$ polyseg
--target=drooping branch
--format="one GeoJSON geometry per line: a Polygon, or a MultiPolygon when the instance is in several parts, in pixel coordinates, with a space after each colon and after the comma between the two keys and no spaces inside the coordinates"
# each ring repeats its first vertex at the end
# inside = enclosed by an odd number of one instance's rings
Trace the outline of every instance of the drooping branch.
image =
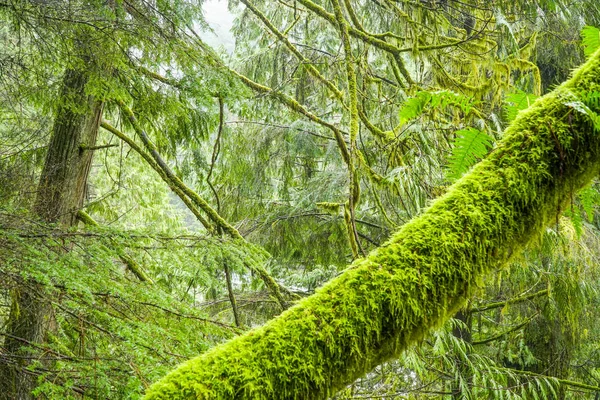
{"type": "Polygon", "coordinates": [[[561,379],[551,376],[544,375],[528,371],[522,370],[518,370],[507,368],[501,368],[500,371],[505,371],[517,375],[521,375],[530,376],[536,378],[542,378],[555,381],[562,385],[576,388],[583,389],[595,392],[600,392],[600,387],[587,384],[571,380],[561,379]]]}
{"type": "Polygon", "coordinates": [[[331,123],[324,120],[318,116],[312,113],[294,99],[283,93],[253,81],[247,77],[232,69],[228,70],[241,81],[245,85],[256,92],[269,95],[278,100],[288,108],[293,111],[303,115],[310,120],[332,131],[337,142],[344,162],[348,163],[350,158],[349,152],[347,151],[344,138],[341,130],[331,123]]]}
{"type": "Polygon", "coordinates": [[[570,201],[573,192],[581,188],[600,172],[600,137],[588,114],[600,112],[599,104],[589,105],[587,115],[569,105],[584,93],[600,91],[600,50],[570,79],[521,113],[506,131],[503,139],[489,156],[455,184],[423,214],[403,226],[388,242],[365,258],[354,262],[344,273],[269,323],[183,364],[149,389],[145,399],[226,398],[253,399],[324,399],[384,361],[393,357],[420,339],[431,329],[439,326],[460,309],[481,284],[484,277],[494,269],[505,265],[512,255],[519,252],[549,224],[553,222],[570,201]]]}
{"type": "MultiPolygon", "coordinates": [[[[395,58],[400,72],[407,83],[411,86],[415,83],[399,55],[400,55],[400,48],[382,39],[376,35],[371,35],[361,30],[348,26],[348,33],[352,36],[362,41],[388,53],[399,57],[395,58]]],[[[333,26],[337,28],[337,23],[335,15],[329,12],[319,5],[309,0],[297,0],[303,5],[314,13],[328,22],[333,26]]]]}
{"type": "Polygon", "coordinates": [[[535,298],[550,294],[548,289],[544,289],[537,292],[532,293],[507,300],[498,302],[490,303],[477,307],[471,309],[472,312],[476,313],[507,306],[507,305],[514,304],[526,301],[535,298]]]}
{"type": "Polygon", "coordinates": [[[192,200],[194,204],[205,212],[213,223],[218,226],[231,237],[235,239],[243,239],[237,230],[220,216],[207,202],[194,191],[189,188],[175,175],[171,169],[165,162],[160,155],[156,147],[152,142],[144,130],[139,124],[131,109],[122,102],[118,102],[119,106],[126,116],[136,132],[140,137],[146,149],[153,159],[170,181],[174,183],[178,187],[192,200]]]}
{"type": "Polygon", "coordinates": [[[100,126],[112,133],[127,144],[146,161],[149,166],[158,173],[161,178],[169,187],[184,203],[187,207],[194,215],[202,225],[206,228],[209,233],[214,232],[214,226],[203,216],[198,208],[186,194],[178,184],[183,182],[177,181],[171,181],[166,174],[148,153],[142,148],[132,139],[111,125],[106,121],[102,121],[100,126]]]}
{"type": "MultiPolygon", "coordinates": [[[[133,258],[128,255],[121,249],[117,249],[117,255],[130,271],[141,281],[149,284],[153,284],[152,280],[144,270],[133,258]]],[[[99,226],[98,222],[92,218],[89,214],[82,210],[79,210],[77,214],[77,218],[86,225],[95,227],[99,226]]]]}
{"type": "MultiPolygon", "coordinates": [[[[130,112],[130,122],[136,121],[134,127],[139,135],[143,134],[154,152],[152,156],[131,139],[104,120],[100,126],[108,130],[124,141],[146,161],[159,175],[179,197],[201,222],[206,227],[210,227],[209,233],[216,233],[209,222],[200,213],[198,208],[211,212],[223,221],[223,225],[218,225],[222,230],[230,235],[234,240],[238,240],[247,243],[237,230],[226,221],[203,199],[194,191],[186,185],[171,171],[145,133],[138,123],[130,109],[121,102],[121,107],[125,107],[124,113],[130,112]],[[200,204],[205,204],[206,209],[201,207],[200,204]],[[232,229],[238,235],[231,234],[232,229]],[[230,227],[229,231],[226,227],[230,227]],[[157,160],[160,160],[160,165],[157,160]]],[[[286,295],[289,299],[298,297],[281,285],[261,266],[246,264],[247,268],[258,276],[278,302],[282,309],[287,308],[286,295]]],[[[218,220],[213,219],[216,224],[218,220]]]]}
{"type": "Polygon", "coordinates": [[[538,316],[538,312],[528,318],[524,321],[506,330],[485,339],[478,340],[472,341],[471,345],[480,345],[490,343],[497,340],[504,338],[505,336],[522,328],[529,324],[532,320],[538,316]]]}

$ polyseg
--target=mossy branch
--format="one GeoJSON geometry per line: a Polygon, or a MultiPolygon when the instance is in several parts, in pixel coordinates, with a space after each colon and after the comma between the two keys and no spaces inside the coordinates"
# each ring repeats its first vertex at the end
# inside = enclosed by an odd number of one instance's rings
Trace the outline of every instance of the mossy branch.
{"type": "Polygon", "coordinates": [[[348,30],[349,26],[344,17],[341,4],[338,0],[332,0],[335,17],[345,53],[345,61],[349,99],[350,123],[350,153],[351,159],[348,165],[349,181],[349,196],[347,204],[345,208],[345,218],[349,233],[349,240],[353,253],[354,258],[359,257],[358,249],[365,255],[361,247],[355,220],[355,210],[360,198],[360,180],[358,175],[358,171],[355,167],[357,158],[356,151],[356,142],[359,131],[358,91],[355,67],[355,61],[353,57],[348,30]]]}
{"type": "MultiPolygon", "coordinates": [[[[146,273],[142,267],[132,258],[128,255],[121,249],[117,248],[117,255],[126,266],[140,281],[148,283],[153,284],[152,280],[146,273]]],[[[82,210],[77,211],[77,218],[86,225],[98,227],[99,225],[89,214],[82,210]]]]}
{"type": "Polygon", "coordinates": [[[221,228],[226,233],[234,239],[243,239],[239,232],[219,215],[207,202],[194,191],[185,185],[173,172],[160,155],[156,147],[152,142],[144,130],[138,122],[131,109],[121,101],[117,101],[118,105],[125,115],[142,141],[148,152],[154,161],[164,173],[168,179],[172,182],[193,201],[194,204],[205,212],[213,223],[221,228]]]}
{"type": "MultiPolygon", "coordinates": [[[[290,51],[310,74],[322,83],[340,102],[344,108],[349,108],[345,101],[344,93],[332,82],[322,75],[309,59],[308,59],[298,50],[296,46],[289,41],[285,34],[279,31],[260,10],[258,10],[250,0],[241,0],[256,17],[261,20],[268,30],[274,34],[290,51]]],[[[376,136],[385,140],[389,140],[393,139],[393,133],[388,131],[384,131],[373,124],[362,110],[358,110],[358,116],[367,128],[376,136]]],[[[348,151],[346,144],[343,140],[337,140],[339,146],[344,146],[340,150],[345,158],[348,151]]],[[[299,112],[315,122],[320,123],[304,112],[299,112]]],[[[289,99],[282,102],[288,106],[292,104],[289,99]]],[[[336,128],[333,132],[336,137],[340,134],[336,128]]],[[[325,125],[324,126],[331,129],[331,126],[325,125]]],[[[283,99],[279,98],[280,102],[283,99]]]]}
{"type": "MultiPolygon", "coordinates": [[[[111,132],[124,141],[146,161],[159,175],[169,186],[172,191],[181,199],[207,229],[212,234],[217,234],[212,225],[200,213],[198,209],[197,204],[189,194],[196,197],[197,199],[201,199],[198,194],[184,184],[179,178],[171,179],[174,174],[169,175],[149,154],[129,137],[105,121],[103,121],[100,126],[111,132]]],[[[282,286],[274,280],[264,268],[259,266],[246,264],[248,269],[259,277],[283,309],[287,308],[288,304],[284,296],[284,294],[289,298],[295,299],[298,297],[286,288],[282,286]]],[[[239,233],[232,238],[247,243],[239,233]]],[[[156,155],[160,156],[156,151],[156,155]]],[[[223,231],[228,232],[224,228],[223,231]]],[[[163,165],[166,165],[163,160],[163,165]]]]}
{"type": "Polygon", "coordinates": [[[185,193],[178,184],[183,182],[175,182],[169,179],[167,175],[147,152],[142,148],[132,139],[111,125],[106,121],[102,121],[100,126],[113,134],[126,143],[147,162],[150,167],[155,170],[161,178],[169,187],[184,203],[187,207],[194,215],[202,225],[206,228],[209,233],[214,233],[214,226],[202,215],[197,207],[185,193]]]}
{"type": "Polygon", "coordinates": [[[549,94],[539,99],[513,122],[490,155],[454,184],[421,215],[404,225],[389,241],[366,257],[356,261],[343,273],[269,323],[210,350],[197,358],[183,364],[149,389],[145,399],[310,399],[325,399],[379,364],[397,355],[456,313],[483,283],[485,277],[540,236],[570,202],[573,192],[583,187],[600,172],[600,137],[587,116],[574,111],[567,103],[571,93],[580,94],[600,90],[600,50],[565,83],[549,94]]]}
{"type": "Polygon", "coordinates": [[[289,96],[253,81],[247,77],[232,69],[228,70],[241,81],[245,85],[256,92],[266,94],[271,96],[279,101],[288,108],[293,111],[303,115],[310,120],[332,131],[341,153],[344,162],[348,164],[350,159],[350,155],[347,149],[344,138],[341,131],[334,125],[326,121],[309,111],[294,99],[289,96]]]}
{"type": "MultiPolygon", "coordinates": [[[[347,28],[349,35],[350,35],[364,42],[380,49],[392,55],[397,63],[397,65],[403,77],[410,86],[414,85],[415,83],[405,66],[400,56],[400,48],[386,41],[379,38],[378,35],[373,35],[361,30],[348,26],[347,28]]],[[[318,5],[310,0],[298,0],[298,2],[314,13],[328,22],[336,28],[339,29],[335,14],[330,13],[322,7],[318,5]]]]}

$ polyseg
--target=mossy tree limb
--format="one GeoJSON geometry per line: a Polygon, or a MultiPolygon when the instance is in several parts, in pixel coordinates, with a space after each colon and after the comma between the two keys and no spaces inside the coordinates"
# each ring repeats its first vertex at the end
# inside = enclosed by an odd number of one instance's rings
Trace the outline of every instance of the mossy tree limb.
{"type": "MultiPolygon", "coordinates": [[[[223,229],[221,233],[228,233],[233,239],[241,242],[246,243],[245,239],[241,236],[237,230],[226,221],[203,199],[194,191],[182,182],[170,169],[149,140],[146,134],[138,124],[130,109],[122,103],[121,104],[133,125],[135,121],[134,128],[139,135],[144,137],[148,144],[144,144],[152,150],[151,154],[136,144],[133,140],[105,121],[101,122],[101,127],[111,132],[124,141],[146,161],[159,175],[169,187],[187,206],[212,235],[216,233],[211,229],[212,225],[199,212],[200,208],[208,214],[211,219],[215,224],[219,223],[218,227],[223,229]]],[[[262,280],[270,292],[275,298],[283,310],[289,305],[284,297],[295,299],[296,295],[278,283],[262,266],[246,264],[246,266],[262,280]]]]}
{"type": "Polygon", "coordinates": [[[166,174],[148,153],[143,149],[132,139],[111,125],[106,121],[102,121],[100,126],[113,134],[126,143],[147,162],[150,167],[158,173],[161,178],[169,187],[182,201],[209,233],[214,233],[214,228],[210,222],[201,214],[199,209],[177,184],[178,182],[171,181],[166,174]]]}
{"type": "Polygon", "coordinates": [[[170,182],[172,182],[192,200],[194,204],[205,212],[213,223],[219,227],[233,239],[243,239],[237,229],[224,220],[207,202],[195,192],[187,187],[175,174],[159,154],[157,149],[137,120],[132,111],[123,101],[117,101],[118,105],[129,121],[136,132],[140,137],[146,149],[151,156],[155,163],[163,172],[170,182]]]}
{"type": "MultiPolygon", "coordinates": [[[[544,228],[555,221],[574,193],[597,175],[600,169],[600,135],[587,115],[569,106],[573,97],[600,90],[600,50],[569,80],[522,112],[506,131],[503,139],[489,156],[455,184],[423,214],[404,225],[387,243],[351,265],[347,271],[269,323],[185,363],[150,388],[145,399],[282,399],[324,399],[384,361],[393,357],[422,338],[431,329],[439,326],[464,305],[488,273],[504,265],[511,256],[539,237],[544,228]]],[[[598,105],[590,111],[600,112],[598,105]]]]}
{"type": "MultiPolygon", "coordinates": [[[[124,250],[120,249],[117,249],[117,254],[120,260],[124,263],[128,270],[132,272],[140,281],[150,284],[154,284],[152,280],[144,270],[142,266],[137,263],[133,258],[126,254],[124,250]]],[[[77,211],[77,218],[86,225],[95,227],[99,226],[98,222],[92,218],[89,214],[82,210],[77,211]]],[[[116,244],[114,240],[112,244],[116,244]]]]}

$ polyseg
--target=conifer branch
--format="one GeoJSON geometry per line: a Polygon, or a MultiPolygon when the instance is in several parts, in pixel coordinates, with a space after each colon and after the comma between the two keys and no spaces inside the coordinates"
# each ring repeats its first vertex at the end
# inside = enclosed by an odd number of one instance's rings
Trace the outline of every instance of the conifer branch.
{"type": "Polygon", "coordinates": [[[131,109],[121,101],[117,101],[119,106],[129,121],[136,132],[140,137],[146,149],[150,154],[155,163],[164,173],[167,178],[172,182],[192,200],[196,206],[203,210],[214,224],[220,227],[230,236],[235,239],[243,239],[237,230],[220,216],[206,201],[182,182],[180,178],[176,176],[160,155],[157,148],[152,142],[144,130],[139,124],[131,109]]]}
{"type": "Polygon", "coordinates": [[[600,392],[600,387],[587,384],[571,380],[557,378],[553,376],[549,376],[532,372],[530,371],[513,369],[511,368],[497,368],[501,371],[506,371],[518,375],[522,375],[546,379],[555,381],[562,385],[568,386],[575,387],[596,392],[600,392]]]}
{"type": "MultiPolygon", "coordinates": [[[[116,246],[118,256],[121,260],[126,266],[140,281],[152,284],[154,283],[144,270],[133,258],[126,254],[123,250],[116,246]]],[[[89,214],[82,210],[77,211],[77,218],[85,224],[94,227],[98,227],[99,225],[89,214]]],[[[111,243],[115,244],[114,239],[111,243]]]]}
{"type": "MultiPolygon", "coordinates": [[[[165,170],[156,162],[156,158],[152,157],[132,140],[104,120],[100,125],[123,140],[147,161],[151,167],[157,171],[161,177],[169,186],[185,203],[196,216],[201,216],[196,207],[198,199],[205,201],[191,189],[184,184],[179,178],[172,179],[173,173],[169,176],[165,170]]],[[[244,263],[252,272],[256,273],[276,299],[283,309],[287,308],[288,304],[283,294],[295,300],[297,296],[274,280],[262,266],[257,266],[244,263]]],[[[138,124],[130,109],[122,102],[120,104],[126,114],[129,109],[130,116],[130,121],[138,133],[142,132],[149,139],[145,133],[138,124]],[[135,124],[131,121],[132,116],[135,124]]],[[[155,147],[154,148],[155,155],[170,172],[170,170],[158,153],[155,147]]],[[[240,240],[244,243],[248,242],[235,230],[237,236],[230,235],[235,239],[240,240]]],[[[202,217],[207,224],[212,227],[212,225],[202,217]]],[[[229,233],[222,225],[217,225],[229,233]]],[[[215,233],[213,228],[208,232],[215,233]]],[[[155,145],[149,142],[150,147],[155,145]]],[[[216,211],[210,208],[215,215],[216,211]]],[[[223,220],[226,224],[235,229],[225,221],[223,220]]]]}
{"type": "Polygon", "coordinates": [[[503,338],[507,335],[522,328],[531,322],[534,318],[539,315],[536,313],[521,323],[511,328],[493,336],[489,337],[489,338],[476,341],[472,341],[471,345],[480,345],[489,343],[503,338]]]}
{"type": "Polygon", "coordinates": [[[147,162],[147,163],[161,178],[178,197],[183,201],[186,206],[194,215],[209,233],[214,232],[214,227],[200,212],[198,208],[186,194],[178,184],[183,182],[172,181],[149,154],[143,149],[132,139],[116,128],[111,125],[106,121],[102,121],[100,126],[113,134],[126,143],[147,162]]]}
{"type": "MultiPolygon", "coordinates": [[[[191,200],[187,193],[191,193],[200,198],[195,192],[184,184],[179,178],[172,180],[147,152],[139,146],[130,138],[112,126],[105,120],[99,125],[123,140],[145,160],[159,175],[179,197],[201,222],[204,221],[210,228],[209,233],[215,234],[215,231],[211,224],[200,214],[196,206],[196,202],[191,200]]],[[[288,303],[285,298],[284,293],[288,298],[295,299],[299,297],[277,282],[262,266],[258,266],[245,263],[244,265],[252,272],[256,273],[278,302],[282,309],[288,308],[288,303]]],[[[238,233],[239,237],[234,237],[234,239],[240,240],[244,243],[248,242],[238,233]]]]}

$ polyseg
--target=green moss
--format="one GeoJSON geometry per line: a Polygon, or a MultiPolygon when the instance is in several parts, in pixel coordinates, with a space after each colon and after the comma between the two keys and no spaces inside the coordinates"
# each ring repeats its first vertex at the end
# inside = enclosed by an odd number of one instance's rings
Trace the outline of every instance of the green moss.
{"type": "Polygon", "coordinates": [[[457,182],[423,214],[403,226],[387,243],[353,264],[341,275],[269,323],[183,364],[149,389],[145,399],[324,399],[383,361],[396,355],[431,329],[440,325],[460,308],[491,270],[503,266],[512,255],[517,253],[546,226],[553,221],[569,201],[571,194],[598,174],[600,157],[600,138],[585,115],[576,112],[565,104],[569,91],[578,94],[600,90],[600,52],[597,52],[570,80],[520,114],[490,156],[457,182]]]}

